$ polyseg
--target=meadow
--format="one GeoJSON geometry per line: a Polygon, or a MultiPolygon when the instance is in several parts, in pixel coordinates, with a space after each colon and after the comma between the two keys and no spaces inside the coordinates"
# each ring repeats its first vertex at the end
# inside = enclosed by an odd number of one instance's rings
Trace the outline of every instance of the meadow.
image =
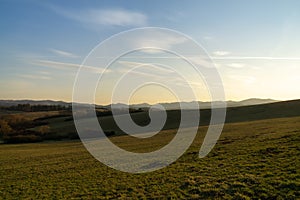
{"type": "MultiPolygon", "coordinates": [[[[217,144],[207,157],[199,159],[198,154],[207,126],[201,126],[193,143],[187,152],[174,163],[163,169],[151,173],[131,174],[117,171],[106,166],[95,159],[88,153],[79,140],[48,142],[25,144],[0,144],[0,199],[132,199],[159,199],[168,197],[174,199],[300,199],[300,117],[283,117],[281,118],[254,120],[250,121],[226,123],[221,137],[217,144]]],[[[172,139],[177,130],[166,130],[149,140],[137,140],[133,141],[131,137],[125,135],[110,138],[114,143],[127,150],[135,152],[148,152],[159,148],[172,139]]]]}

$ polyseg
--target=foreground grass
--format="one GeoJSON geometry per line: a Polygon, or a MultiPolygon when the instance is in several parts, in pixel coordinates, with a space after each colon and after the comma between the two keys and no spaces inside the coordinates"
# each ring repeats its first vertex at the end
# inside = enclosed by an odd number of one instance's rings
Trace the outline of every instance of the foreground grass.
{"type": "MultiPolygon", "coordinates": [[[[207,199],[300,199],[300,116],[291,118],[285,118],[226,124],[222,136],[211,153],[203,159],[198,159],[198,152],[207,127],[200,128],[199,133],[190,149],[178,160],[166,168],[151,173],[141,174],[129,174],[110,169],[93,158],[85,149],[79,141],[10,145],[0,145],[0,199],[38,199],[47,198],[56,199],[61,198],[76,199],[134,198],[165,198],[163,197],[207,199]]],[[[176,131],[166,131],[149,140],[141,140],[137,141],[127,136],[113,137],[112,141],[125,149],[137,152],[145,152],[157,149],[172,139],[176,131]]]]}

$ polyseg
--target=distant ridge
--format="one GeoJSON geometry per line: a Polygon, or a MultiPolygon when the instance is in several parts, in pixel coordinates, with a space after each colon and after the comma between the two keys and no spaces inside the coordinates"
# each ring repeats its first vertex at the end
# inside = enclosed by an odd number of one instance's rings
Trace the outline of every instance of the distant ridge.
{"type": "MultiPolygon", "coordinates": [[[[242,106],[255,105],[272,103],[279,102],[278,100],[268,99],[251,98],[249,99],[248,99],[240,101],[226,101],[227,105],[227,107],[237,107],[242,106]]],[[[180,103],[178,102],[173,102],[171,103],[163,103],[159,104],[162,105],[167,110],[176,110],[180,109],[180,103]]],[[[186,109],[195,109],[194,104],[196,102],[190,103],[192,102],[181,102],[182,107],[183,107],[186,109]]],[[[210,108],[211,106],[211,102],[206,102],[198,101],[199,108],[202,109],[210,108]]],[[[135,104],[130,106],[130,107],[135,108],[148,108],[152,105],[142,103],[144,104],[135,104]]]]}
{"type": "Polygon", "coordinates": [[[46,100],[0,100],[0,106],[14,106],[19,104],[23,104],[38,105],[60,105],[64,106],[71,105],[71,103],[66,102],[62,101],[46,100]]]}
{"type": "MultiPolygon", "coordinates": [[[[281,101],[271,103],[255,105],[251,105],[234,107],[228,107],[226,110],[226,116],[225,123],[249,122],[250,121],[263,120],[281,118],[297,117],[300,116],[300,99],[297,100],[281,101]]],[[[179,127],[181,120],[181,110],[177,109],[178,110],[167,110],[167,119],[165,124],[162,130],[176,129],[179,127]]],[[[105,116],[99,118],[101,127],[107,131],[113,131],[118,134],[125,134],[118,126],[115,121],[113,116],[105,116]]],[[[151,122],[150,120],[148,112],[137,112],[131,114],[132,119],[136,124],[144,126],[151,122]]],[[[211,109],[200,109],[200,115],[199,126],[206,126],[210,124],[211,120],[211,109]]],[[[185,127],[193,126],[193,120],[186,120],[185,127]]]]}
{"type": "MultiPolygon", "coordinates": [[[[72,104],[73,103],[61,101],[47,100],[0,100],[0,106],[14,106],[20,104],[41,105],[55,105],[68,106],[72,104]]],[[[253,105],[266,104],[270,103],[279,102],[278,100],[268,99],[251,98],[246,100],[238,101],[227,101],[227,107],[235,107],[253,105]]],[[[167,110],[175,110],[180,109],[180,104],[186,109],[195,109],[195,105],[194,107],[195,102],[180,102],[182,103],[176,102],[173,102],[169,103],[163,103],[159,104],[162,105],[167,110]]],[[[128,108],[128,105],[120,103],[116,103],[118,104],[106,105],[96,105],[97,107],[101,107],[109,109],[113,107],[117,109],[124,109],[128,108]]],[[[140,104],[136,104],[130,105],[130,108],[136,108],[134,109],[142,108],[146,109],[150,107],[151,105],[147,103],[142,103],[140,104]]],[[[198,101],[199,108],[202,109],[210,108],[211,106],[211,102],[206,102],[198,101]]]]}

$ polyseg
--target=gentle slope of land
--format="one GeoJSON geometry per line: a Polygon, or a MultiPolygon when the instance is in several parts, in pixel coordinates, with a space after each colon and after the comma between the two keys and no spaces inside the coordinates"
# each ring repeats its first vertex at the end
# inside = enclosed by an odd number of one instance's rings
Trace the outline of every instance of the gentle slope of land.
{"type": "MultiPolygon", "coordinates": [[[[4,199],[16,198],[51,199],[67,198],[86,199],[128,198],[132,199],[173,197],[178,198],[213,199],[296,199],[300,197],[300,146],[300,117],[291,117],[247,122],[231,123],[226,124],[220,139],[211,153],[203,159],[198,159],[198,154],[207,126],[202,126],[193,144],[187,152],[177,161],[164,169],[155,172],[143,174],[129,174],[110,169],[96,160],[87,152],[79,141],[8,145],[0,145],[0,196],[4,199]]],[[[170,140],[176,132],[175,130],[168,130],[149,141],[143,140],[133,145],[130,137],[126,136],[114,137],[110,139],[122,148],[136,152],[147,152],[158,148],[170,140]]]]}
{"type": "MultiPolygon", "coordinates": [[[[279,102],[267,104],[247,106],[237,107],[232,107],[227,109],[226,123],[239,122],[251,121],[255,120],[268,119],[290,117],[296,116],[300,116],[300,100],[289,101],[279,102]]],[[[59,118],[54,118],[46,120],[53,131],[60,133],[75,132],[74,124],[72,120],[68,120],[68,117],[63,117],[59,118]]],[[[178,128],[180,121],[180,110],[169,110],[167,112],[168,116],[164,130],[173,129],[178,128]]],[[[105,116],[103,117],[99,117],[100,124],[105,131],[114,131],[118,135],[123,134],[116,124],[112,116],[105,116]]],[[[132,113],[131,116],[134,121],[138,124],[142,125],[146,125],[151,121],[147,112],[140,112],[138,113],[132,113]]],[[[199,125],[208,125],[210,121],[210,117],[211,111],[208,109],[204,109],[200,111],[200,121],[199,125]]]]}

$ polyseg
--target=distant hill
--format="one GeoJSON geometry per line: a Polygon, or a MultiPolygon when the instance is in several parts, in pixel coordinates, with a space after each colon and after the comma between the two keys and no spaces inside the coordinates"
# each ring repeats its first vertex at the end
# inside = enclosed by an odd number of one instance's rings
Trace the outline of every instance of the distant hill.
{"type": "Polygon", "coordinates": [[[67,102],[61,101],[45,100],[0,100],[0,106],[15,106],[19,104],[23,104],[38,105],[56,105],[67,106],[72,104],[67,102]]]}
{"type": "Polygon", "coordinates": [[[240,101],[228,101],[227,103],[228,105],[226,106],[230,107],[245,106],[249,105],[253,105],[266,104],[271,103],[278,102],[278,100],[268,99],[251,98],[249,99],[248,99],[240,101]]]}
{"type": "MultiPolygon", "coordinates": [[[[270,119],[280,118],[293,117],[300,116],[300,100],[293,100],[289,101],[283,101],[265,104],[253,105],[230,107],[227,108],[226,119],[225,123],[245,122],[270,119]]],[[[167,120],[165,125],[163,129],[165,130],[178,128],[181,120],[181,110],[167,110],[167,120]]],[[[106,116],[99,119],[101,126],[104,130],[112,130],[118,133],[122,133],[122,132],[115,123],[112,116],[106,116]]],[[[140,113],[135,113],[131,115],[132,119],[138,124],[142,126],[146,125],[151,121],[147,112],[142,112],[140,113]]],[[[211,113],[211,109],[204,109],[200,110],[200,116],[201,116],[199,125],[204,126],[209,125],[210,121],[211,113]]],[[[187,120],[186,128],[190,126],[189,122],[194,120],[187,120]]]]}
{"type": "MultiPolygon", "coordinates": [[[[56,105],[67,106],[71,105],[71,103],[62,101],[44,100],[0,100],[0,106],[14,106],[20,104],[41,105],[56,105]]],[[[269,99],[250,98],[252,99],[248,99],[240,101],[227,101],[227,107],[235,107],[251,105],[266,104],[271,103],[278,102],[277,100],[269,99]]],[[[195,102],[173,102],[171,103],[163,103],[159,104],[162,105],[167,110],[176,110],[180,109],[180,103],[184,109],[197,109],[194,105],[195,102]]],[[[104,106],[102,105],[97,105],[97,107],[100,107],[109,109],[113,107],[117,109],[125,109],[129,106],[128,105],[120,103],[116,104],[108,105],[104,106]]],[[[130,105],[130,108],[136,108],[134,109],[144,108],[148,108],[152,105],[145,103],[141,103],[143,104],[136,104],[130,105]]],[[[199,107],[201,109],[203,109],[210,108],[211,104],[211,102],[206,102],[198,101],[199,107]]]]}
{"type": "MultiPolygon", "coordinates": [[[[299,100],[283,101],[271,103],[255,105],[251,105],[231,107],[227,108],[225,123],[248,122],[251,121],[272,119],[279,118],[287,118],[300,116],[300,98],[299,100]]],[[[52,117],[45,116],[45,111],[40,117],[39,115],[37,122],[43,124],[47,124],[51,129],[52,138],[78,138],[71,111],[63,114],[65,115],[59,115],[52,117]]],[[[101,127],[104,131],[110,134],[120,135],[125,134],[116,123],[115,117],[110,114],[104,114],[102,115],[98,115],[98,119],[101,127]]],[[[166,122],[163,127],[163,130],[177,129],[181,122],[181,118],[182,110],[176,109],[166,111],[167,117],[166,122]]],[[[149,116],[149,112],[142,108],[141,111],[135,112],[131,112],[130,116],[135,123],[141,126],[147,126],[151,121],[149,116]]],[[[199,125],[204,126],[209,125],[211,117],[211,109],[200,109],[200,117],[199,125]]],[[[193,115],[186,114],[187,118],[191,117],[191,119],[186,119],[186,123],[181,127],[190,127],[196,125],[192,123],[194,120],[193,115]]],[[[87,111],[87,115],[82,119],[89,125],[91,119],[87,111]]],[[[121,110],[127,105],[123,104],[116,104],[115,107],[121,110]]],[[[257,101],[248,100],[236,105],[240,105],[244,103],[257,103],[257,101]]],[[[120,118],[128,116],[122,114],[117,116],[120,118]]],[[[184,111],[193,113],[193,110],[189,109],[184,111]]],[[[21,113],[26,115],[36,113],[21,113]]],[[[138,129],[137,132],[132,131],[132,133],[140,133],[138,129]]],[[[104,109],[107,109],[103,107],[104,112],[110,112],[104,109]]],[[[97,111],[101,110],[100,106],[97,111]]],[[[162,112],[158,110],[155,112],[162,112]]]]}
{"type": "MultiPolygon", "coordinates": [[[[248,99],[240,101],[227,101],[227,107],[235,107],[251,105],[267,104],[270,103],[278,102],[278,100],[268,99],[250,98],[252,99],[248,99]]],[[[180,104],[179,102],[175,102],[173,103],[161,103],[162,106],[165,107],[166,110],[176,110],[180,109],[180,104]]],[[[196,109],[196,107],[194,107],[194,103],[196,102],[181,102],[181,106],[185,109],[196,109]]],[[[206,109],[211,107],[211,102],[206,102],[198,101],[199,108],[202,109],[206,109]]],[[[136,105],[131,105],[131,107],[138,108],[150,107],[152,105],[146,104],[134,104],[136,105]]]]}

